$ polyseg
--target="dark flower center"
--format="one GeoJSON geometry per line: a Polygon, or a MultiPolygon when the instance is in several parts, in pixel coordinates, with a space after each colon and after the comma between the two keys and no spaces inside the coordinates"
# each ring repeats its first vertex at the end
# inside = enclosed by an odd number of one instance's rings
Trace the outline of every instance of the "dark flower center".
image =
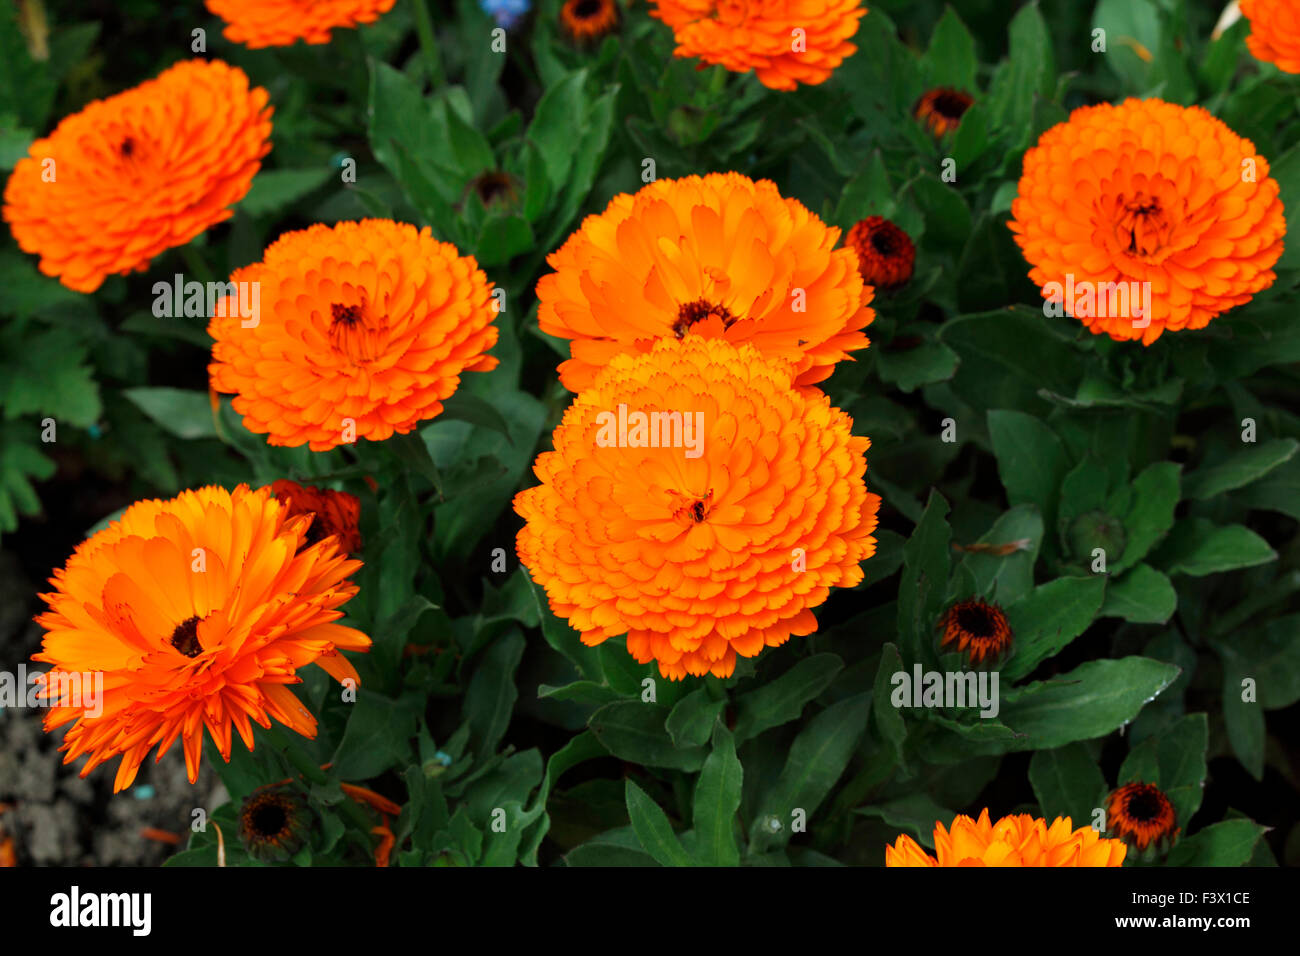
{"type": "Polygon", "coordinates": [[[886,230],[879,230],[871,234],[870,240],[872,247],[881,255],[887,257],[891,256],[897,253],[898,249],[894,235],[890,232],[886,230]]]}
{"type": "Polygon", "coordinates": [[[725,306],[716,306],[704,299],[700,299],[680,306],[678,318],[673,324],[672,329],[678,339],[681,339],[694,324],[712,315],[718,316],[722,320],[724,328],[728,328],[737,320],[725,306]]]}
{"type": "Polygon", "coordinates": [[[250,815],[250,826],[254,835],[260,838],[269,840],[278,837],[287,828],[288,818],[285,808],[278,802],[268,801],[255,807],[250,815]]]}
{"type": "Polygon", "coordinates": [[[588,19],[596,16],[602,11],[602,3],[598,0],[581,0],[573,9],[574,16],[579,19],[588,19]]]}
{"type": "Polygon", "coordinates": [[[175,649],[184,655],[191,658],[196,657],[203,649],[200,644],[197,635],[197,628],[201,619],[197,616],[192,616],[177,626],[174,631],[170,643],[175,649]]]}
{"type": "Polygon", "coordinates": [[[956,614],[958,626],[969,635],[976,638],[989,638],[995,635],[996,629],[992,616],[985,607],[977,605],[958,609],[956,614]]]}
{"type": "Polygon", "coordinates": [[[1153,822],[1160,818],[1163,809],[1161,796],[1155,788],[1147,786],[1137,790],[1128,796],[1125,803],[1125,813],[1135,821],[1146,823],[1153,822]]]}
{"type": "Polygon", "coordinates": [[[344,306],[336,303],[331,306],[332,317],[334,323],[340,323],[350,328],[358,324],[361,320],[361,310],[359,305],[344,306]]]}
{"type": "Polygon", "coordinates": [[[936,95],[932,101],[932,110],[942,116],[949,119],[959,119],[972,103],[966,95],[953,91],[942,91],[936,95]]]}
{"type": "Polygon", "coordinates": [[[121,143],[119,148],[121,156],[128,158],[133,155],[135,146],[134,141],[131,137],[127,136],[121,143]]]}

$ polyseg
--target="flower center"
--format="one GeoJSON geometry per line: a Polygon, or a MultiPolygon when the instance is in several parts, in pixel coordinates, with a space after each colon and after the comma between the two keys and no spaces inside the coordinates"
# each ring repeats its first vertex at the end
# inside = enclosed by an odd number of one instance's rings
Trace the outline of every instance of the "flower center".
{"type": "Polygon", "coordinates": [[[950,119],[960,119],[971,104],[969,97],[954,91],[943,91],[936,96],[932,103],[933,110],[943,117],[950,119]]]}
{"type": "Polygon", "coordinates": [[[716,316],[721,320],[724,328],[728,328],[737,320],[727,308],[719,305],[715,305],[704,299],[700,299],[680,306],[678,317],[671,328],[678,339],[683,338],[693,325],[711,316],[716,316]]]}
{"type": "Polygon", "coordinates": [[[873,233],[870,239],[873,248],[881,255],[887,257],[894,255],[897,251],[895,237],[889,232],[885,230],[880,230],[873,233]]]}
{"type": "Polygon", "coordinates": [[[255,834],[264,839],[271,839],[276,837],[284,831],[288,822],[285,808],[277,802],[268,801],[256,807],[250,815],[250,827],[255,834]]]}
{"type": "Polygon", "coordinates": [[[1160,794],[1154,788],[1144,787],[1129,795],[1125,803],[1125,811],[1134,821],[1146,823],[1153,822],[1159,819],[1163,809],[1160,794]]]}
{"type": "Polygon", "coordinates": [[[381,350],[378,331],[367,326],[367,314],[363,303],[348,305],[337,303],[331,305],[332,320],[329,331],[329,339],[334,348],[345,356],[355,365],[369,364],[377,359],[381,350]]]}
{"type": "Polygon", "coordinates": [[[1127,253],[1137,256],[1147,256],[1156,253],[1166,242],[1169,226],[1160,198],[1139,195],[1122,204],[1116,229],[1117,237],[1127,253]]]}
{"type": "Polygon", "coordinates": [[[978,606],[961,608],[957,613],[957,622],[960,628],[974,638],[986,639],[994,636],[996,630],[991,617],[985,609],[978,606]]]}
{"type": "Polygon", "coordinates": [[[120,154],[125,158],[129,158],[133,156],[135,149],[135,144],[133,138],[129,136],[124,138],[119,147],[120,154]]]}
{"type": "Polygon", "coordinates": [[[203,649],[198,641],[197,628],[202,619],[197,616],[192,616],[177,626],[172,635],[170,642],[173,647],[182,654],[191,658],[196,657],[203,649]]]}
{"type": "Polygon", "coordinates": [[[600,0],[581,0],[573,9],[574,16],[579,19],[587,19],[595,17],[601,13],[602,7],[600,0]]]}

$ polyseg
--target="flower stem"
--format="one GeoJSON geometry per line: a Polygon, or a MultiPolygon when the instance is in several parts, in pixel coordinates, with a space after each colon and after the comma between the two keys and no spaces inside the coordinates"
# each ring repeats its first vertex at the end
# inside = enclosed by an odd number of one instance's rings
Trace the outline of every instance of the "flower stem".
{"type": "Polygon", "coordinates": [[[440,54],[426,0],[411,0],[417,34],[426,61],[431,87],[435,92],[446,84],[440,54]]]}

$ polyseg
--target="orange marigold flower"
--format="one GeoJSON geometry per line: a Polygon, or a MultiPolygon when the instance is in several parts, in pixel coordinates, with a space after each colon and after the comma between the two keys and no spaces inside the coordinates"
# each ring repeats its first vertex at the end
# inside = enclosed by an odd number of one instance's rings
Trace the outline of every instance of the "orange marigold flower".
{"type": "Polygon", "coordinates": [[[915,247],[908,234],[892,222],[879,216],[871,216],[854,225],[847,235],[845,244],[857,254],[859,272],[867,284],[882,289],[894,289],[906,283],[912,276],[915,257],[915,247]]]}
{"type": "Polygon", "coordinates": [[[315,720],[286,685],[301,682],[296,670],[314,662],[339,681],[359,675],[340,650],[369,650],[369,637],[338,622],[340,609],[359,589],[346,579],[362,565],[339,551],[334,537],[304,548],[310,517],[292,516],[267,488],[252,491],[244,484],[230,492],[216,486],[187,491],[172,499],[137,501],[117,520],[78,546],[64,568],[53,572],[54,592],[41,595],[51,609],[35,619],[46,629],[42,650],[32,659],[54,665],[43,677],[41,694],[52,701],[45,722],[47,730],[75,721],[64,737],[65,764],[88,753],[82,776],[113,756],[121,755],[113,790],[129,787],[148,749],[159,744],[158,759],[181,737],[190,782],[197,780],[204,726],[227,761],[230,755],[232,724],[250,751],[254,745],[250,720],[269,728],[271,717],[308,737],[315,736],[315,720]],[[88,673],[102,674],[103,692],[97,703],[78,695],[88,673]]]}
{"type": "Polygon", "coordinates": [[[961,118],[974,102],[973,98],[965,92],[951,88],[937,88],[928,91],[919,98],[913,108],[913,115],[923,123],[937,139],[942,137],[959,126],[961,118]]]}
{"type": "Polygon", "coordinates": [[[692,335],[660,340],[647,354],[615,356],[590,388],[576,396],[553,435],[553,451],[541,454],[533,467],[542,484],[517,494],[513,507],[527,522],[516,539],[519,557],[547,593],[554,613],[568,620],[589,646],[626,632],[628,651],[641,663],[657,659],[661,675],[676,680],[688,674],[730,676],[737,656],[753,657],[763,649],[814,632],[818,624],[811,610],[827,598],[830,586],[852,587],[864,579],[859,563],[874,554],[879,498],[864,488],[866,438],[851,435],[851,419],[820,392],[795,390],[790,364],[766,359],[751,345],[692,335]]]}
{"type": "Polygon", "coordinates": [[[1281,70],[1288,73],[1300,73],[1300,7],[1292,0],[1240,0],[1240,12],[1250,23],[1251,31],[1246,38],[1247,47],[1253,56],[1262,61],[1273,63],[1281,70]]]}
{"type": "Polygon", "coordinates": [[[858,49],[849,40],[857,32],[859,19],[868,11],[855,0],[800,0],[796,4],[781,0],[652,0],[655,7],[650,14],[673,29],[677,57],[700,57],[707,63],[721,65],[733,72],[745,73],[753,70],[762,85],[779,90],[793,90],[800,84],[816,85],[827,81],[833,70],[858,49]]]}
{"type": "Polygon", "coordinates": [[[363,546],[359,528],[360,512],[360,499],[350,493],[300,485],[285,478],[272,482],[271,491],[288,509],[289,515],[310,514],[313,519],[306,532],[306,541],[309,546],[332,535],[338,535],[341,550],[350,554],[359,554],[363,546]]]}
{"type": "Polygon", "coordinates": [[[193,60],[176,64],[155,79],[108,99],[94,101],[77,113],[64,118],[50,136],[36,140],[15,166],[5,188],[3,215],[21,249],[40,256],[39,270],[78,292],[94,292],[109,275],[143,271],[152,259],[167,249],[185,244],[208,228],[231,217],[231,206],[244,196],[270,147],[271,110],[265,89],[251,87],[244,71],[219,61],[193,60]]]}
{"type": "Polygon", "coordinates": [[[1145,851],[1149,846],[1164,847],[1177,836],[1179,829],[1176,825],[1176,814],[1170,799],[1154,784],[1134,782],[1123,785],[1111,793],[1107,802],[1107,818],[1110,833],[1141,851],[1145,851]]]}
{"type": "Polygon", "coordinates": [[[361,24],[372,23],[394,6],[396,0],[206,0],[207,9],[228,24],[223,31],[225,38],[253,49],[292,45],[298,40],[315,45],[330,43],[333,28],[354,28],[361,24]]]}
{"type": "Polygon", "coordinates": [[[490,284],[472,256],[460,256],[455,246],[432,239],[431,231],[384,219],[313,226],[283,235],[266,250],[263,261],[235,271],[231,281],[256,283],[261,314],[251,324],[228,299],[219,304],[207,330],[215,340],[209,372],[214,389],[235,394],[232,404],[250,431],[268,434],[269,445],[309,446],[312,451],[328,450],[361,437],[376,441],[412,431],[418,422],[441,414],[443,401],[457,389],[462,371],[490,371],[498,360],[485,354],[498,340],[490,284]]]}
{"type": "Polygon", "coordinates": [[[765,355],[793,362],[800,387],[828,378],[837,362],[870,343],[861,330],[874,319],[871,288],[864,285],[851,249],[833,249],[840,231],[823,223],[797,200],[782,198],[773,182],[751,180],[735,172],[655,181],[634,195],[618,194],[602,214],[591,216],[547,261],[556,271],[541,278],[537,287],[540,328],[550,335],[571,339],[571,358],[558,366],[562,383],[574,392],[590,387],[598,370],[618,354],[646,352],[660,336],[682,337],[688,332],[756,345],[765,355]]]}
{"type": "Polygon", "coordinates": [[[618,28],[620,21],[620,14],[616,0],[565,0],[560,12],[560,23],[565,33],[577,44],[588,44],[598,40],[618,28]]]}
{"type": "Polygon", "coordinates": [[[956,650],[967,654],[971,665],[977,666],[986,661],[998,658],[1010,649],[1013,637],[1012,629],[1002,609],[981,599],[975,599],[953,604],[940,619],[938,626],[943,629],[942,646],[956,645],[956,650]]]}
{"type": "Polygon", "coordinates": [[[1151,344],[1166,330],[1201,329],[1219,314],[1244,303],[1276,280],[1272,268],[1282,253],[1286,225],[1277,181],[1269,176],[1269,164],[1254,147],[1201,107],[1184,107],[1154,99],[1130,99],[1117,106],[1106,104],[1078,108],[1067,121],[1050,128],[1026,154],[1010,227],[1031,268],[1029,275],[1058,314],[1078,317],[1093,333],[1151,344]]]}
{"type": "Polygon", "coordinates": [[[1120,840],[1100,838],[1095,830],[1087,826],[1074,830],[1070,817],[1058,818],[1049,825],[1045,819],[1013,814],[991,824],[988,810],[984,808],[977,822],[966,815],[957,815],[950,831],[937,821],[934,830],[936,856],[930,856],[909,836],[901,835],[893,846],[885,846],[886,867],[1117,867],[1122,865],[1128,849],[1120,840]]]}

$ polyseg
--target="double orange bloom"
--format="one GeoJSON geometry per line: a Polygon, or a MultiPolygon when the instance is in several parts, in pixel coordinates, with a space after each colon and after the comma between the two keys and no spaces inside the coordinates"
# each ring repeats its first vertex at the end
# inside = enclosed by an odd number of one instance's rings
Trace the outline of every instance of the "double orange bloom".
{"type": "Polygon", "coordinates": [[[1070,817],[1058,818],[1049,825],[1046,820],[1025,815],[1006,816],[993,824],[986,808],[976,821],[965,815],[957,815],[950,829],[937,822],[934,829],[935,857],[927,853],[908,835],[900,835],[894,845],[885,848],[886,867],[1119,867],[1127,854],[1127,846],[1119,840],[1102,838],[1091,826],[1073,829],[1070,817]]]}

